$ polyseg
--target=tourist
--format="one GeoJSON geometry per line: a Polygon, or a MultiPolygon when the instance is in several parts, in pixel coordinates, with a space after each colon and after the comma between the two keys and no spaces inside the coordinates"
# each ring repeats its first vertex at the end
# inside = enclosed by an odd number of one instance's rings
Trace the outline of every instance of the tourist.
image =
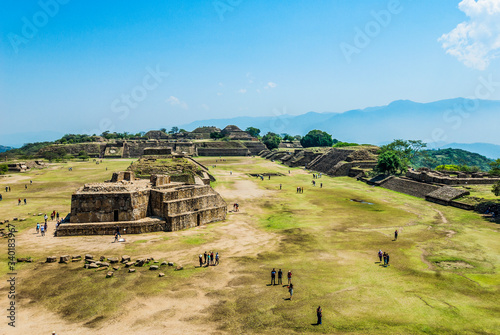
{"type": "Polygon", "coordinates": [[[5,192],[8,192],[8,186],[5,187],[5,192]]]}
{"type": "Polygon", "coordinates": [[[60,216],[59,212],[56,212],[56,217],[58,221],[60,217],[60,216]]]}
{"type": "Polygon", "coordinates": [[[220,257],[218,251],[215,256],[215,265],[219,265],[219,259],[220,257]]]}
{"type": "Polygon", "coordinates": [[[55,214],[53,211],[51,214],[51,221],[55,220],[54,219],[55,214]]]}
{"type": "Polygon", "coordinates": [[[0,201],[4,200],[3,199],[2,194],[0,194],[0,201]]]}
{"type": "Polygon", "coordinates": [[[380,249],[379,249],[378,256],[381,264],[382,261],[383,253],[380,249]]]}
{"type": "Polygon", "coordinates": [[[34,181],[30,180],[30,185],[33,183],[33,182],[34,181]]]}
{"type": "Polygon", "coordinates": [[[38,223],[37,222],[36,229],[37,235],[39,232],[40,228],[40,224],[38,223]]]}
{"type": "Polygon", "coordinates": [[[314,187],[315,185],[315,181],[313,179],[312,184],[314,187]]]}
{"type": "Polygon", "coordinates": [[[44,226],[42,226],[40,227],[41,235],[41,236],[45,236],[44,226]]]}
{"type": "Polygon", "coordinates": [[[210,253],[207,253],[207,258],[206,267],[210,266],[210,253]]]}
{"type": "Polygon", "coordinates": [[[292,300],[293,294],[293,284],[291,284],[288,286],[289,294],[290,292],[290,296],[289,300],[292,300]]]}
{"type": "Polygon", "coordinates": [[[206,263],[207,259],[207,251],[205,251],[203,255],[204,255],[204,265],[206,263]]]}
{"type": "Polygon", "coordinates": [[[268,180],[270,180],[271,176],[272,175],[268,175],[268,180]]]}
{"type": "Polygon", "coordinates": [[[276,277],[276,271],[274,267],[273,270],[271,272],[271,285],[276,285],[275,279],[276,277]]]}
{"type": "Polygon", "coordinates": [[[282,184],[279,185],[281,191],[282,188],[282,184]]]}
{"type": "Polygon", "coordinates": [[[394,233],[394,240],[397,240],[398,236],[398,230],[396,229],[394,233]]]}
{"type": "Polygon", "coordinates": [[[114,235],[114,239],[113,243],[118,242],[118,234],[116,231],[114,235]]]}
{"type": "Polygon", "coordinates": [[[44,216],[45,223],[47,223],[48,217],[46,213],[44,216]]]}
{"type": "Polygon", "coordinates": [[[389,257],[390,259],[388,252],[386,255],[386,263],[388,267],[389,265],[389,257]]]}
{"type": "Polygon", "coordinates": [[[292,272],[293,271],[289,270],[287,275],[288,281],[288,285],[292,284],[291,283],[292,276],[292,272]]]}
{"type": "Polygon", "coordinates": [[[18,205],[22,204],[21,203],[21,199],[19,197],[18,201],[18,205]]]}
{"type": "Polygon", "coordinates": [[[25,185],[25,189],[26,191],[28,187],[26,183],[25,185]]]}
{"type": "Polygon", "coordinates": [[[214,258],[214,255],[213,250],[210,254],[210,257],[212,265],[214,265],[214,260],[215,262],[214,258]]]}
{"type": "Polygon", "coordinates": [[[278,285],[282,285],[282,279],[283,273],[281,269],[279,269],[278,274],[278,285]]]}
{"type": "Polygon", "coordinates": [[[9,185],[8,189],[10,193],[11,191],[11,187],[9,185]]]}
{"type": "Polygon", "coordinates": [[[24,205],[27,205],[27,200],[28,199],[24,198],[24,205]]]}
{"type": "Polygon", "coordinates": [[[120,229],[118,225],[116,226],[115,227],[115,232],[120,238],[121,236],[120,229]]]}
{"type": "Polygon", "coordinates": [[[322,188],[323,184],[321,182],[320,184],[320,188],[322,188]]]}
{"type": "Polygon", "coordinates": [[[322,310],[320,306],[319,305],[316,311],[317,315],[317,325],[321,325],[322,323],[322,310]]]}
{"type": "Polygon", "coordinates": [[[48,226],[46,222],[44,225],[44,231],[47,232],[48,230],[48,226]]]}
{"type": "Polygon", "coordinates": [[[200,263],[199,267],[202,267],[203,263],[203,257],[201,253],[199,256],[199,265],[200,263]]]}

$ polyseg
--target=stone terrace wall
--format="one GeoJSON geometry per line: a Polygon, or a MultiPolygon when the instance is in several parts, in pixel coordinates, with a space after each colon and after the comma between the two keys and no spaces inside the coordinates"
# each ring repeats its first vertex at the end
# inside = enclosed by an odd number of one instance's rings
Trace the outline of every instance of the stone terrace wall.
{"type": "Polygon", "coordinates": [[[412,171],[408,171],[406,175],[407,177],[418,181],[430,183],[435,183],[447,185],[467,185],[478,184],[493,184],[500,180],[500,178],[457,178],[445,176],[440,176],[435,174],[431,174],[424,172],[412,171]]]}
{"type": "Polygon", "coordinates": [[[229,148],[223,149],[225,148],[203,148],[199,147],[197,151],[198,156],[247,156],[251,154],[248,148],[229,148]]]}
{"type": "Polygon", "coordinates": [[[107,222],[114,222],[114,211],[118,209],[118,221],[130,221],[142,219],[147,216],[148,203],[149,197],[149,190],[144,191],[117,193],[102,193],[98,194],[92,193],[73,194],[71,204],[71,223],[107,222]]]}
{"type": "Polygon", "coordinates": [[[402,193],[411,195],[416,197],[425,198],[426,195],[440,188],[440,187],[435,185],[427,184],[422,183],[408,179],[395,177],[387,178],[378,185],[384,188],[388,189],[402,193]]]}
{"type": "Polygon", "coordinates": [[[224,220],[226,216],[227,207],[225,206],[210,208],[172,216],[170,217],[166,227],[166,231],[176,231],[190,228],[209,223],[224,220]]]}
{"type": "Polygon", "coordinates": [[[158,218],[149,218],[142,221],[116,222],[97,223],[75,224],[62,224],[55,230],[55,236],[70,236],[93,235],[114,235],[116,230],[117,225],[122,233],[126,228],[126,234],[136,234],[160,231],[167,231],[167,225],[166,221],[158,218]]]}

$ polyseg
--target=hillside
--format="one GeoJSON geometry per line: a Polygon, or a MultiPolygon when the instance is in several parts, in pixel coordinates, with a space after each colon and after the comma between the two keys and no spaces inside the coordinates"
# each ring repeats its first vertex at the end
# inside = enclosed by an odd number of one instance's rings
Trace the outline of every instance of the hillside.
{"type": "Polygon", "coordinates": [[[440,165],[459,165],[476,166],[484,171],[488,171],[491,167],[487,164],[493,160],[479,154],[460,149],[449,149],[429,150],[423,151],[423,154],[412,161],[412,163],[416,168],[423,167],[434,168],[440,165]]]}
{"type": "Polygon", "coordinates": [[[500,158],[500,145],[498,145],[487,143],[451,143],[446,145],[441,146],[440,149],[452,148],[455,149],[460,149],[480,154],[488,158],[495,159],[500,158]]]}

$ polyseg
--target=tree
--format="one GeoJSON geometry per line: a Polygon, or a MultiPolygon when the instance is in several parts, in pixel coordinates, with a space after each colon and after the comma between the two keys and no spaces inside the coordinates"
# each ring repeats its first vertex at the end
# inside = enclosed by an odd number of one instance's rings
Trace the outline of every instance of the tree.
{"type": "Polygon", "coordinates": [[[398,153],[394,151],[386,151],[379,155],[377,165],[375,169],[377,171],[386,174],[394,174],[405,169],[406,168],[402,162],[400,158],[398,153]]]}
{"type": "Polygon", "coordinates": [[[257,128],[253,127],[249,127],[247,128],[246,128],[245,132],[246,132],[250,135],[254,137],[259,137],[260,132],[261,130],[257,128]]]}
{"type": "Polygon", "coordinates": [[[332,135],[320,130],[312,130],[300,140],[301,145],[305,148],[308,147],[331,147],[333,144],[332,135]]]}
{"type": "Polygon", "coordinates": [[[185,133],[188,131],[184,129],[180,129],[179,132],[180,133],[185,133]]]}
{"type": "Polygon", "coordinates": [[[291,142],[295,140],[296,139],[292,136],[288,134],[285,134],[283,137],[283,141],[286,141],[291,142]]]}
{"type": "Polygon", "coordinates": [[[4,164],[3,164],[1,165],[0,166],[0,175],[2,175],[8,172],[8,165],[4,164]]]}
{"type": "Polygon", "coordinates": [[[417,156],[421,154],[421,151],[428,145],[420,140],[409,140],[395,139],[392,143],[382,146],[379,153],[381,154],[388,151],[391,151],[396,153],[400,159],[401,163],[406,167],[410,165],[412,160],[417,156]]]}
{"type": "Polygon", "coordinates": [[[224,135],[220,132],[211,132],[210,134],[210,138],[216,140],[224,137],[224,135]]]}
{"type": "Polygon", "coordinates": [[[268,132],[264,137],[263,135],[262,141],[266,146],[269,150],[271,150],[277,148],[281,142],[281,137],[277,134],[270,132],[268,132]]]}
{"type": "Polygon", "coordinates": [[[179,128],[175,126],[174,127],[173,126],[169,132],[169,134],[177,134],[179,130],[179,128]]]}
{"type": "Polygon", "coordinates": [[[83,150],[81,150],[78,155],[79,158],[83,160],[86,160],[90,158],[87,153],[88,152],[86,152],[83,150]]]}
{"type": "Polygon", "coordinates": [[[160,128],[160,131],[166,133],[167,131],[167,129],[165,128],[160,128]]]}
{"type": "Polygon", "coordinates": [[[492,175],[499,175],[500,177],[500,159],[498,159],[490,163],[489,164],[491,168],[492,169],[488,172],[492,175]]]}
{"type": "Polygon", "coordinates": [[[492,191],[495,195],[496,196],[500,196],[500,181],[498,182],[497,183],[493,185],[492,191]]]}

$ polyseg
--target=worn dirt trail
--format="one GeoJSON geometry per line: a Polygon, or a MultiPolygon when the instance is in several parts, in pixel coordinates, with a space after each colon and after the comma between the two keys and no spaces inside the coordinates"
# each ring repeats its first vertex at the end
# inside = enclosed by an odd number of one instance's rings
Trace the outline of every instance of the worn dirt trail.
{"type": "MultiPolygon", "coordinates": [[[[7,334],[49,334],[54,330],[59,334],[128,334],[133,333],[156,334],[223,334],[214,322],[207,322],[211,306],[218,302],[218,298],[206,293],[216,290],[230,287],[229,282],[239,276],[236,265],[236,258],[242,256],[275,248],[280,240],[274,234],[258,229],[255,224],[256,220],[254,215],[260,211],[255,201],[272,196],[272,191],[261,190],[254,181],[248,179],[246,175],[233,172],[232,175],[218,175],[219,180],[235,180],[232,189],[219,188],[218,190],[228,204],[228,209],[232,211],[232,204],[237,201],[241,210],[237,213],[229,213],[225,222],[216,223],[215,233],[220,237],[217,241],[204,244],[202,249],[222,251],[221,266],[206,268],[206,274],[211,280],[205,280],[202,276],[189,279],[178,291],[165,293],[158,297],[136,298],[125,304],[117,316],[98,324],[97,328],[90,328],[83,323],[70,323],[65,321],[63,317],[27,301],[19,301],[19,310],[18,325],[15,330],[8,329],[7,334]]],[[[80,254],[91,252],[98,255],[100,251],[109,250],[110,246],[117,249],[115,255],[120,255],[123,244],[112,244],[112,236],[92,236],[73,238],[58,238],[48,234],[43,238],[33,230],[20,234],[18,240],[28,251],[43,248],[49,253],[59,254],[57,250],[69,248],[80,254]]],[[[168,253],[169,257],[189,266],[193,266],[193,255],[186,255],[186,251],[180,250],[168,253]]],[[[127,242],[138,240],[158,240],[158,234],[127,235],[127,242]]],[[[167,234],[187,236],[200,233],[205,227],[167,234]]],[[[49,222],[49,234],[54,228],[54,222],[49,222]]],[[[162,257],[160,252],[150,254],[154,257],[162,257]]],[[[5,304],[6,300],[2,296],[0,303],[5,304]]]]}

